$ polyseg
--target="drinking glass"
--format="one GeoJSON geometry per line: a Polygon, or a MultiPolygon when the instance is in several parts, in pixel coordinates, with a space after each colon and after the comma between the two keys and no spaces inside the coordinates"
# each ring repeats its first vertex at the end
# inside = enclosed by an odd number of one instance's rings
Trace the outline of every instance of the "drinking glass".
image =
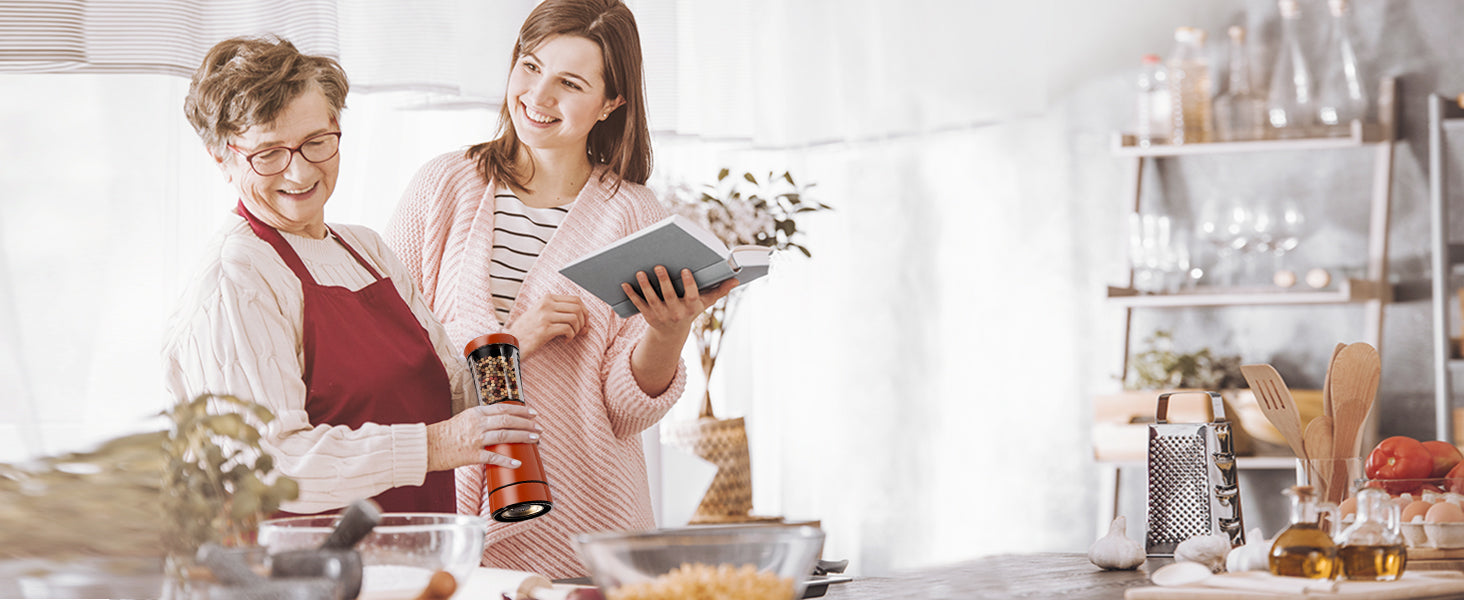
{"type": "Polygon", "coordinates": [[[1155,292],[1174,293],[1187,286],[1190,277],[1191,263],[1187,237],[1175,229],[1174,222],[1169,216],[1134,213],[1129,216],[1130,265],[1133,270],[1134,289],[1143,292],[1155,292]]]}
{"type": "Polygon", "coordinates": [[[1143,292],[1155,292],[1164,290],[1165,259],[1166,249],[1170,244],[1170,222],[1168,217],[1149,214],[1134,213],[1129,216],[1130,250],[1130,263],[1133,270],[1134,289],[1143,292]]]}

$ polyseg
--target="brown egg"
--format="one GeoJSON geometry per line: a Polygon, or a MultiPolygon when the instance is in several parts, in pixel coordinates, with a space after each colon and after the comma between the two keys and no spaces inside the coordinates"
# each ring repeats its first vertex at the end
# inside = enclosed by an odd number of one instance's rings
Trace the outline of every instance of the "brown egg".
{"type": "Polygon", "coordinates": [[[1464,522],[1464,510],[1457,505],[1447,502],[1441,502],[1435,504],[1427,510],[1424,518],[1426,522],[1440,523],[1457,522],[1464,522]]]}
{"type": "Polygon", "coordinates": [[[1356,497],[1348,497],[1341,502],[1338,507],[1340,518],[1344,519],[1349,516],[1354,515],[1356,511],[1356,497]]]}
{"type": "Polygon", "coordinates": [[[1411,522],[1415,516],[1421,517],[1425,516],[1434,504],[1420,500],[1409,503],[1402,511],[1401,518],[1403,522],[1411,522]]]}

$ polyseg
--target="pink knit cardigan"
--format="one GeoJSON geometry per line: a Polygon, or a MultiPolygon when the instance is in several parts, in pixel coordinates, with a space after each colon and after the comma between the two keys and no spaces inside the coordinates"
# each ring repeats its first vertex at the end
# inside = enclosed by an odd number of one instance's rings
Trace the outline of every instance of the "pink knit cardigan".
{"type": "MultiPolygon", "coordinates": [[[[641,391],[630,371],[630,354],[648,327],[641,316],[619,319],[608,306],[557,272],[563,265],[663,218],[667,213],[646,187],[624,181],[612,195],[613,181],[604,167],[598,167],[527,275],[509,317],[511,322],[546,294],[570,294],[582,297],[588,317],[587,326],[574,339],[556,338],[522,360],[524,394],[545,431],[540,442],[541,459],[554,496],[554,510],[542,517],[514,524],[490,523],[483,560],[485,566],[540,572],[554,579],[586,574],[572,547],[571,536],[584,532],[654,528],[640,433],[658,421],[683,393],[687,369],[679,360],[674,380],[665,392],[653,398],[641,391]]],[[[458,348],[482,334],[504,331],[490,300],[488,268],[493,240],[494,185],[477,174],[475,163],[459,151],[438,156],[424,165],[409,186],[384,233],[389,245],[400,257],[458,348]]],[[[458,512],[488,517],[481,466],[457,469],[458,512]]]]}

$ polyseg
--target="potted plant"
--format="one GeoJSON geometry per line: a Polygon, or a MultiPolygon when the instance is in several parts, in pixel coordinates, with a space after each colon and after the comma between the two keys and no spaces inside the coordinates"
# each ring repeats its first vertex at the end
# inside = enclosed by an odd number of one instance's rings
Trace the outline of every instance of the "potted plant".
{"type": "MultiPolygon", "coordinates": [[[[697,194],[684,185],[670,187],[662,198],[673,212],[688,217],[708,228],[728,247],[751,244],[769,247],[777,251],[797,250],[806,257],[812,254],[801,242],[803,232],[798,229],[798,218],[808,213],[829,210],[829,206],[805,197],[805,192],[814,185],[798,183],[790,173],[766,173],[761,178],[748,171],[735,176],[726,168],[720,170],[715,182],[707,185],[697,194]]],[[[718,419],[713,411],[710,381],[717,362],[728,325],[735,316],[738,302],[747,290],[740,286],[707,310],[693,327],[692,336],[697,345],[703,377],[707,384],[697,419],[691,421],[666,423],[664,436],[666,442],[686,450],[716,465],[719,469],[692,519],[692,523],[748,520],[752,501],[749,453],[743,418],[718,419]]]]}
{"type": "MultiPolygon", "coordinates": [[[[1241,357],[1216,355],[1208,347],[1185,353],[1176,350],[1172,333],[1166,330],[1157,330],[1143,340],[1144,348],[1132,356],[1122,392],[1097,396],[1095,400],[1093,433],[1095,457],[1100,460],[1132,461],[1145,459],[1147,455],[1146,425],[1154,421],[1157,397],[1165,392],[1186,391],[1215,391],[1221,394],[1227,418],[1233,424],[1235,451],[1237,455],[1247,455],[1255,452],[1252,439],[1242,422],[1242,413],[1235,407],[1255,404],[1240,371],[1241,357]]],[[[1169,420],[1173,422],[1203,422],[1213,419],[1211,404],[1185,398],[1170,404],[1169,420]]]]}

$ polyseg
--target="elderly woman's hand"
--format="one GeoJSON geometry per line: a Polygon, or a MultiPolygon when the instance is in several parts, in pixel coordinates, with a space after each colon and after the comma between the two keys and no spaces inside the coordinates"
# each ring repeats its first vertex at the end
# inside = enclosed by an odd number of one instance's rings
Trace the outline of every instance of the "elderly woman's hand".
{"type": "Polygon", "coordinates": [[[696,317],[731,291],[739,282],[735,279],[726,281],[706,295],[700,294],[690,269],[683,269],[680,275],[685,295],[678,297],[665,267],[659,265],[654,269],[657,281],[654,286],[645,272],[636,272],[641,294],[629,284],[622,284],[623,289],[632,302],[644,317],[650,328],[661,335],[679,339],[683,344],[696,317]],[[659,296],[655,290],[661,290],[659,296]]]}
{"type": "Polygon", "coordinates": [[[504,443],[537,443],[541,429],[534,421],[535,411],[525,406],[509,403],[499,403],[494,405],[473,407],[447,420],[427,425],[428,451],[428,471],[441,471],[474,464],[489,464],[512,468],[519,466],[518,461],[486,450],[485,446],[504,443]]]}

